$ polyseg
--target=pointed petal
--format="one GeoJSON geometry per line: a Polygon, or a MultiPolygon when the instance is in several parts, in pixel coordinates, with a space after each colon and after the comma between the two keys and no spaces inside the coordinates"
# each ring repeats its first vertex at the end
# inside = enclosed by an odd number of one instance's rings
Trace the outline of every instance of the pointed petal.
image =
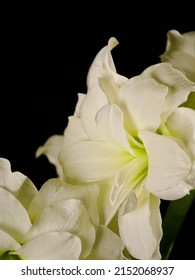
{"type": "Polygon", "coordinates": [[[117,235],[108,228],[102,225],[98,227],[96,240],[91,253],[87,258],[87,259],[92,260],[116,260],[121,259],[122,252],[124,248],[124,245],[122,241],[118,235],[117,235]]]}
{"type": "Polygon", "coordinates": [[[46,234],[41,235],[25,244],[14,253],[22,259],[31,260],[78,260],[80,255],[81,249],[81,244],[80,239],[76,236],[66,232],[51,232],[46,234]]]}
{"type": "Polygon", "coordinates": [[[15,250],[19,248],[20,248],[21,245],[11,236],[7,233],[3,231],[0,228],[0,258],[5,252],[15,250]]]}
{"type": "Polygon", "coordinates": [[[85,99],[87,95],[82,93],[78,93],[77,96],[78,96],[78,100],[76,104],[75,110],[73,116],[74,114],[74,116],[79,118],[80,116],[80,109],[81,105],[85,99]]]}
{"type": "Polygon", "coordinates": [[[184,182],[185,179],[189,174],[191,170],[191,162],[189,157],[185,151],[180,147],[178,143],[171,138],[166,136],[160,135],[147,131],[140,131],[139,136],[143,142],[145,146],[148,156],[148,174],[146,180],[145,188],[150,192],[160,198],[165,199],[172,200],[180,198],[188,194],[192,187],[188,184],[184,182]]]}
{"type": "Polygon", "coordinates": [[[60,164],[59,165],[59,161],[58,157],[60,152],[62,148],[63,139],[63,135],[54,135],[50,137],[49,137],[47,141],[43,144],[45,145],[39,147],[36,152],[36,157],[38,157],[42,155],[44,155],[48,158],[49,162],[55,166],[56,167],[56,171],[59,177],[62,178],[63,178],[62,172],[62,168],[60,164]]]}
{"type": "Polygon", "coordinates": [[[31,227],[31,223],[27,212],[20,202],[8,191],[2,188],[0,188],[0,214],[1,212],[0,219],[0,228],[7,233],[12,236],[15,240],[19,242],[30,228],[31,227]]]}
{"type": "Polygon", "coordinates": [[[125,82],[127,78],[116,73],[116,69],[110,52],[119,42],[113,37],[111,37],[108,42],[108,45],[101,49],[99,53],[96,56],[89,69],[87,77],[87,89],[88,87],[87,95],[85,99],[82,103],[80,107],[80,116],[82,119],[83,126],[89,137],[94,139],[98,139],[98,135],[96,129],[95,121],[95,117],[99,109],[103,107],[104,105],[108,104],[108,100],[103,89],[102,89],[100,80],[105,77],[109,76],[113,78],[117,86],[119,86],[125,82]]]}
{"type": "Polygon", "coordinates": [[[160,254],[156,254],[159,252],[159,243],[162,235],[160,230],[161,226],[161,220],[159,212],[159,198],[157,203],[152,203],[151,200],[150,194],[143,190],[138,197],[137,203],[135,203],[136,199],[135,195],[132,191],[129,196],[123,204],[119,210],[119,229],[120,235],[126,247],[129,252],[134,258],[144,260],[153,259],[155,255],[155,259],[160,259],[160,254]]]}
{"type": "Polygon", "coordinates": [[[99,78],[105,75],[109,75],[114,76],[115,79],[118,84],[124,83],[123,82],[128,79],[122,76],[121,76],[116,73],[116,69],[111,55],[111,51],[114,47],[118,45],[118,42],[116,38],[112,37],[108,40],[108,45],[102,48],[98,53],[94,59],[89,69],[89,71],[87,77],[87,84],[88,88],[92,88],[91,87],[98,79],[99,78]]]}

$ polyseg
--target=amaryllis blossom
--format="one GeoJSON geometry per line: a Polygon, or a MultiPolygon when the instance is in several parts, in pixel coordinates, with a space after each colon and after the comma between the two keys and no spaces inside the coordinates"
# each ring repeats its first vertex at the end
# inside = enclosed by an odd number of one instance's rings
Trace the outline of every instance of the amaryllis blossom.
{"type": "Polygon", "coordinates": [[[97,206],[98,186],[92,184],[90,188],[85,186],[73,186],[57,179],[51,179],[46,182],[38,192],[31,181],[25,176],[18,172],[11,172],[10,164],[7,159],[1,158],[0,161],[0,259],[17,256],[21,259],[25,259],[29,260],[34,259],[63,259],[67,260],[84,259],[90,256],[97,259],[112,258],[116,259],[122,258],[123,244],[120,238],[109,229],[103,225],[99,225],[99,220],[97,206]],[[115,247],[111,246],[114,242],[115,247]],[[108,244],[107,240],[111,241],[108,244]]]}
{"type": "Polygon", "coordinates": [[[164,53],[160,55],[160,58],[162,62],[169,62],[174,65],[182,69],[185,73],[188,78],[194,82],[195,82],[195,31],[186,32],[182,34],[178,31],[173,29],[167,32],[167,41],[165,51],[164,53]]]}
{"type": "Polygon", "coordinates": [[[166,62],[150,66],[139,75],[129,79],[117,73],[110,51],[119,43],[113,36],[108,40],[108,45],[102,48],[95,58],[89,70],[87,78],[87,94],[79,93],[74,115],[70,116],[63,136],[57,135],[51,136],[42,147],[38,148],[37,155],[45,154],[51,162],[56,164],[58,175],[71,184],[88,184],[90,189],[92,183],[98,184],[100,191],[98,202],[101,223],[115,230],[121,237],[129,254],[137,259],[161,259],[159,246],[162,236],[160,205],[161,199],[168,200],[175,200],[188,194],[195,186],[195,111],[189,108],[180,107],[187,99],[190,92],[195,91],[195,83],[187,78],[182,70],[166,62]]]}

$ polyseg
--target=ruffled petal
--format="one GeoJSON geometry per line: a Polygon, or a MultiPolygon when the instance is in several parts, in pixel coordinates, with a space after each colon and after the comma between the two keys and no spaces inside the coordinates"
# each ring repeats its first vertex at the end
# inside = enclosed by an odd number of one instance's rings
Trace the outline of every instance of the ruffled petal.
{"type": "Polygon", "coordinates": [[[95,240],[95,231],[94,227],[89,220],[88,214],[81,201],[74,199],[67,200],[61,201],[47,207],[41,212],[36,221],[28,233],[27,233],[21,243],[25,243],[30,240],[41,235],[54,231],[60,231],[58,232],[64,231],[69,232],[72,234],[78,235],[81,239],[82,245],[82,256],[87,256],[90,252],[93,244],[95,240]]]}
{"type": "Polygon", "coordinates": [[[185,181],[193,187],[195,187],[195,111],[189,108],[184,108],[180,107],[175,110],[173,114],[168,118],[167,123],[167,128],[171,135],[175,137],[179,140],[181,141],[182,146],[186,151],[191,159],[192,165],[191,171],[187,177],[186,177],[185,181]]]}
{"type": "Polygon", "coordinates": [[[164,124],[171,113],[178,107],[187,100],[190,93],[191,92],[195,91],[195,84],[186,77],[182,70],[179,69],[166,62],[156,64],[149,67],[145,70],[142,72],[141,76],[144,77],[150,77],[152,78],[158,83],[166,86],[168,91],[165,100],[163,110],[161,117],[162,121],[162,125],[164,124]]]}
{"type": "Polygon", "coordinates": [[[191,161],[185,150],[181,148],[179,144],[171,138],[166,136],[160,135],[147,131],[140,131],[139,136],[143,142],[145,146],[148,156],[148,174],[146,180],[145,187],[148,191],[152,193],[158,197],[163,199],[172,200],[180,198],[188,194],[192,187],[185,182],[185,178],[190,174],[192,166],[191,161]]]}
{"type": "Polygon", "coordinates": [[[87,211],[91,221],[94,225],[98,225],[98,216],[97,201],[99,193],[99,189],[97,185],[83,186],[75,185],[71,185],[65,182],[58,179],[50,179],[42,186],[37,195],[33,200],[30,206],[28,211],[33,222],[35,221],[43,209],[49,206],[55,205],[57,203],[61,201],[65,201],[70,199],[74,199],[81,200],[87,211]]]}
{"type": "Polygon", "coordinates": [[[8,191],[0,187],[0,228],[8,234],[12,236],[17,242],[20,242],[23,237],[26,233],[31,227],[31,223],[27,212],[20,202],[8,191]]]}
{"type": "Polygon", "coordinates": [[[184,145],[184,147],[187,147],[189,153],[195,160],[195,111],[189,108],[187,108],[179,107],[171,114],[166,123],[167,128],[170,132],[170,134],[180,140],[181,140],[184,145]]]}
{"type": "Polygon", "coordinates": [[[13,253],[18,256],[22,259],[31,260],[78,260],[80,256],[81,250],[81,243],[80,238],[76,236],[67,232],[50,232],[37,237],[25,244],[20,248],[13,253]]]}
{"type": "Polygon", "coordinates": [[[160,259],[159,247],[159,243],[161,239],[162,235],[161,224],[161,219],[159,207],[160,200],[151,196],[148,192],[142,190],[137,198],[134,192],[130,192],[129,196],[119,209],[119,230],[121,238],[130,254],[132,256],[137,259],[145,260],[150,259],[160,259]]]}
{"type": "Polygon", "coordinates": [[[22,204],[27,210],[31,201],[38,192],[38,191],[30,179],[26,176],[21,173],[16,171],[14,172],[11,171],[11,166],[9,160],[8,160],[4,158],[0,158],[0,187],[1,187],[7,190],[13,194],[22,204]]]}
{"type": "Polygon", "coordinates": [[[195,54],[194,50],[195,42],[195,33],[194,31],[188,32],[181,34],[176,30],[169,30],[167,33],[167,41],[166,48],[164,53],[160,55],[160,58],[162,62],[169,62],[174,65],[184,70],[187,77],[191,80],[195,82],[195,54]]]}

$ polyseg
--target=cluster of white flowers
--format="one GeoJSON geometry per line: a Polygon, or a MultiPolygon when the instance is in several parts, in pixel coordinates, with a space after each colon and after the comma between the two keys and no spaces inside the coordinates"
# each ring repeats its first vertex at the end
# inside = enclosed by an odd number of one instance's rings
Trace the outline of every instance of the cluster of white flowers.
{"type": "Polygon", "coordinates": [[[139,75],[129,79],[117,73],[110,51],[119,43],[115,37],[108,39],[108,44],[99,51],[91,65],[87,77],[87,93],[78,93],[78,101],[73,115],[69,117],[67,126],[64,131],[64,135],[52,135],[42,146],[37,149],[36,156],[45,155],[56,168],[58,178],[50,178],[38,191],[30,179],[19,172],[12,172],[10,162],[4,158],[0,159],[0,258],[17,257],[21,259],[64,259],[68,260],[83,259],[157,259],[161,259],[160,244],[163,235],[160,208],[161,199],[176,200],[185,196],[195,189],[195,106],[194,102],[195,84],[195,31],[182,34],[175,30],[169,30],[165,52],[160,56],[161,62],[150,66],[139,75]]]}

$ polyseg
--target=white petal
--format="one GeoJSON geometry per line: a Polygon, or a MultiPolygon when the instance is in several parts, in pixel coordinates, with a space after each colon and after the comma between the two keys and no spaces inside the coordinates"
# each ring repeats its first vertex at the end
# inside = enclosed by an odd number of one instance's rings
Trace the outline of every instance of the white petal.
{"type": "Polygon", "coordinates": [[[145,146],[148,156],[148,174],[146,180],[145,188],[150,192],[162,199],[174,200],[182,197],[189,193],[191,186],[184,182],[185,179],[189,174],[191,170],[191,162],[189,157],[186,152],[182,149],[176,141],[172,138],[146,131],[140,131],[139,136],[143,142],[145,146]]]}
{"type": "Polygon", "coordinates": [[[151,131],[155,131],[159,127],[161,120],[160,116],[162,111],[165,97],[167,93],[167,88],[163,85],[150,78],[146,78],[141,75],[132,78],[121,87],[119,91],[119,100],[118,102],[120,107],[124,113],[125,119],[125,125],[129,133],[134,136],[137,136],[137,132],[142,129],[146,129],[151,131]]]}
{"type": "Polygon", "coordinates": [[[167,123],[167,127],[170,132],[171,135],[175,137],[182,142],[182,146],[186,151],[191,159],[192,165],[191,171],[188,176],[187,176],[185,181],[192,186],[195,187],[195,111],[189,108],[183,108],[181,107],[176,109],[174,113],[168,118],[167,123]]]}
{"type": "Polygon", "coordinates": [[[88,90],[87,95],[85,99],[82,103],[80,107],[80,116],[82,120],[82,125],[84,129],[84,130],[90,139],[98,139],[102,136],[100,135],[96,125],[96,115],[99,110],[103,107],[108,104],[108,100],[105,94],[99,84],[99,82],[98,82],[93,85],[93,87],[88,90]]]}
{"type": "Polygon", "coordinates": [[[21,245],[11,236],[7,233],[3,231],[0,228],[0,256],[4,254],[5,252],[15,250],[19,248],[20,248],[21,245]]]}
{"type": "Polygon", "coordinates": [[[63,139],[63,135],[54,135],[50,137],[49,137],[47,141],[43,144],[45,145],[39,147],[36,152],[36,157],[38,157],[42,155],[44,155],[48,158],[49,162],[55,166],[56,168],[57,173],[60,178],[63,178],[62,172],[62,168],[60,164],[59,163],[58,157],[60,152],[62,148],[63,139]]]}
{"type": "Polygon", "coordinates": [[[84,141],[76,143],[69,148],[64,155],[64,160],[63,164],[67,174],[71,178],[73,178],[81,182],[94,182],[92,181],[107,179],[113,177],[118,171],[123,166],[129,161],[129,152],[120,148],[121,147],[117,148],[109,143],[105,142],[97,141],[84,141]]]}
{"type": "Polygon", "coordinates": [[[96,119],[97,127],[104,141],[109,142],[112,146],[112,144],[117,146],[130,152],[130,154],[134,154],[134,153],[129,144],[124,126],[123,113],[119,108],[119,107],[114,104],[112,105],[106,105],[101,109],[97,112],[96,119]]]}
{"type": "Polygon", "coordinates": [[[190,93],[190,92],[195,91],[195,83],[189,80],[181,70],[173,66],[169,63],[163,62],[165,63],[160,63],[149,67],[141,74],[144,78],[150,76],[160,84],[167,86],[168,91],[167,95],[165,99],[163,111],[161,116],[163,125],[167,119],[170,114],[179,106],[186,101],[190,93]]]}
{"type": "Polygon", "coordinates": [[[20,249],[16,250],[15,254],[19,256],[21,259],[32,260],[78,260],[80,255],[81,249],[81,244],[80,239],[76,236],[66,232],[51,232],[40,236],[34,239],[23,245],[20,249]]]}
{"type": "Polygon", "coordinates": [[[78,95],[78,100],[76,104],[75,110],[73,116],[74,114],[74,116],[79,118],[80,116],[80,109],[81,105],[85,99],[87,95],[82,93],[78,93],[77,97],[78,95]]]}
{"type": "Polygon", "coordinates": [[[102,225],[101,224],[98,228],[96,235],[97,235],[96,240],[91,253],[88,257],[87,259],[92,260],[116,260],[121,259],[121,255],[124,248],[124,245],[122,241],[118,235],[117,235],[108,228],[102,225]]]}
{"type": "Polygon", "coordinates": [[[167,127],[169,130],[171,135],[181,140],[183,143],[187,148],[189,152],[194,158],[195,160],[195,111],[189,108],[178,107],[172,114],[171,114],[167,121],[167,127]]]}
{"type": "Polygon", "coordinates": [[[38,191],[34,185],[28,177],[19,172],[12,172],[10,163],[7,159],[3,158],[0,158],[0,186],[5,189],[12,193],[22,204],[27,210],[31,201],[38,192],[38,191]]]}
{"type": "Polygon", "coordinates": [[[32,221],[35,221],[41,211],[45,208],[49,206],[55,205],[57,203],[61,201],[65,201],[69,199],[74,199],[81,200],[87,211],[91,221],[94,225],[98,225],[98,215],[97,202],[99,191],[98,185],[83,186],[75,185],[71,185],[65,182],[58,179],[50,179],[42,186],[37,195],[33,200],[29,208],[29,213],[31,217],[32,221]]]}
{"type": "Polygon", "coordinates": [[[67,126],[64,131],[64,137],[62,149],[62,153],[60,155],[60,159],[59,157],[60,163],[63,161],[63,154],[66,150],[67,148],[68,150],[70,145],[71,146],[79,141],[86,140],[88,140],[88,136],[84,130],[81,119],[74,116],[70,116],[72,117],[69,117],[69,121],[67,126]]]}
{"type": "Polygon", "coordinates": [[[133,159],[121,169],[119,173],[116,175],[115,180],[113,184],[113,186],[110,197],[111,203],[112,205],[116,204],[119,206],[126,197],[129,192],[143,181],[147,174],[147,158],[144,154],[142,157],[137,157],[133,159]]]}
{"type": "Polygon", "coordinates": [[[111,37],[108,42],[108,45],[102,48],[98,53],[94,59],[89,69],[89,71],[87,77],[87,84],[88,88],[91,88],[97,80],[101,77],[109,74],[114,77],[114,78],[119,85],[123,83],[123,82],[128,79],[116,73],[116,69],[111,55],[111,51],[114,47],[118,45],[118,41],[113,37],[111,37]]]}
{"type": "Polygon", "coordinates": [[[65,201],[56,202],[55,205],[49,206],[42,211],[38,217],[35,223],[30,230],[25,236],[21,243],[25,243],[30,240],[38,236],[49,232],[56,231],[65,231],[77,235],[81,238],[83,250],[82,248],[82,255],[84,256],[88,255],[94,242],[95,238],[95,231],[93,226],[89,220],[88,214],[81,201],[75,199],[63,200],[65,201]]]}
{"type": "Polygon", "coordinates": [[[184,70],[186,74],[187,77],[191,80],[195,82],[195,67],[194,69],[195,61],[195,55],[194,51],[195,39],[195,33],[194,31],[188,32],[181,34],[176,30],[169,30],[167,33],[167,42],[165,51],[160,57],[162,62],[166,61],[184,70]]]}
{"type": "Polygon", "coordinates": [[[137,205],[135,205],[135,199],[130,197],[136,195],[130,192],[129,198],[124,202],[119,210],[119,229],[120,235],[125,245],[131,256],[137,259],[145,260],[150,259],[160,259],[160,254],[156,254],[159,252],[159,243],[162,236],[160,228],[161,222],[159,211],[159,203],[152,203],[150,194],[146,192],[142,191],[140,195],[138,196],[137,205]]]}
{"type": "Polygon", "coordinates": [[[19,242],[30,228],[31,227],[31,223],[27,212],[20,202],[8,191],[0,187],[0,228],[7,233],[12,236],[15,240],[19,242]]]}

